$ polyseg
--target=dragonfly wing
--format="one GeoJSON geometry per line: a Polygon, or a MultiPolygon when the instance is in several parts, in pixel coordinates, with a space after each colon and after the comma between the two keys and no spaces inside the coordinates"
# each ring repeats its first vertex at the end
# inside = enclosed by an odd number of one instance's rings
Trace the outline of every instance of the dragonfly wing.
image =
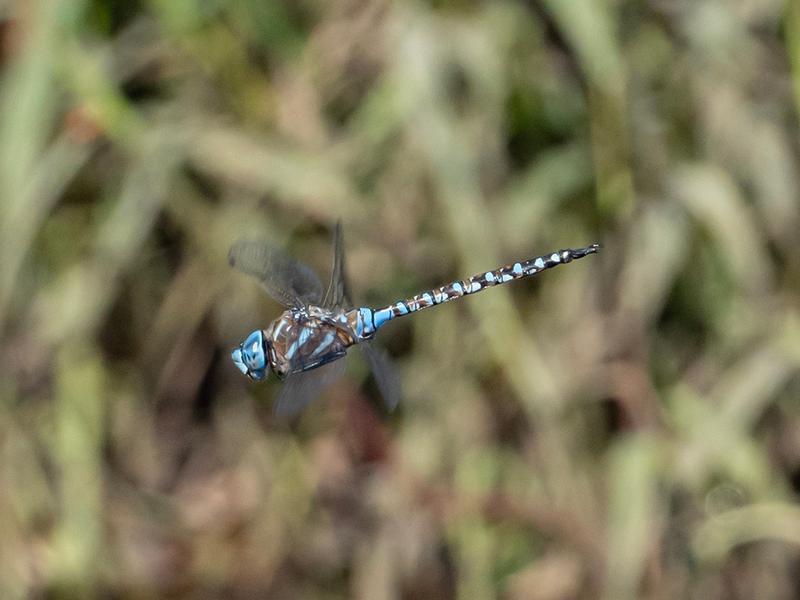
{"type": "Polygon", "coordinates": [[[281,250],[264,241],[256,240],[241,240],[234,244],[229,253],[229,263],[239,270],[258,279],[271,297],[285,306],[290,307],[319,303],[323,295],[322,285],[318,277],[308,265],[294,259],[281,250]]]}
{"type": "Polygon", "coordinates": [[[348,308],[352,306],[347,276],[343,236],[341,221],[337,221],[334,232],[333,249],[333,262],[330,282],[322,306],[329,307],[344,307],[348,308]]]}
{"type": "Polygon", "coordinates": [[[386,352],[373,344],[369,341],[364,341],[359,344],[374,376],[377,385],[380,391],[386,406],[390,411],[394,410],[399,402],[401,394],[401,381],[399,373],[386,352]]]}
{"type": "MultiPolygon", "coordinates": [[[[370,367],[385,404],[389,410],[393,410],[398,404],[401,393],[401,381],[398,372],[385,351],[375,346],[369,341],[361,341],[359,345],[370,367]]],[[[344,244],[341,221],[338,221],[334,231],[334,256],[330,282],[323,305],[331,308],[335,307],[352,308],[353,304],[351,299],[349,282],[347,277],[344,244]]]]}
{"type": "Polygon", "coordinates": [[[294,416],[319,397],[322,391],[340,378],[345,373],[345,360],[335,360],[317,368],[292,374],[287,377],[276,399],[275,408],[276,414],[281,417],[289,417],[294,416]]]}

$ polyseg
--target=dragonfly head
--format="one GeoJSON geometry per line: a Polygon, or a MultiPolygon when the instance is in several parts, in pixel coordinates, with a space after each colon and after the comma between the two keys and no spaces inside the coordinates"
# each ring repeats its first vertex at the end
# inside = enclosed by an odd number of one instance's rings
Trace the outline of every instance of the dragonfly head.
{"type": "Polygon", "coordinates": [[[231,357],[238,369],[252,380],[259,381],[267,377],[269,364],[267,360],[266,351],[266,341],[262,330],[256,330],[249,335],[241,344],[232,351],[231,357]]]}

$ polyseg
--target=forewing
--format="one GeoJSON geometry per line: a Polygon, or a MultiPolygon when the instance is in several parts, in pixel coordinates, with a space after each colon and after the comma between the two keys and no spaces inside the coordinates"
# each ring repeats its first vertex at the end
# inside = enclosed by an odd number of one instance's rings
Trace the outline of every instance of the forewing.
{"type": "Polygon", "coordinates": [[[324,389],[343,376],[346,364],[342,358],[328,363],[317,368],[292,374],[287,377],[279,393],[275,403],[275,413],[281,417],[290,417],[296,415],[312,402],[318,398],[324,389]]]}
{"type": "Polygon", "coordinates": [[[373,374],[386,406],[391,411],[395,409],[399,402],[401,394],[401,381],[399,373],[386,352],[382,349],[374,345],[369,341],[364,341],[359,344],[373,374]]]}
{"type": "Polygon", "coordinates": [[[352,304],[346,272],[346,266],[343,235],[341,221],[337,221],[334,232],[333,249],[333,262],[330,282],[322,305],[330,308],[337,307],[351,308],[352,304]]]}
{"type": "Polygon", "coordinates": [[[256,240],[241,240],[234,244],[229,253],[229,263],[239,270],[258,279],[271,297],[285,306],[290,307],[319,303],[323,294],[322,284],[317,276],[309,266],[294,259],[281,250],[264,241],[256,240]]]}

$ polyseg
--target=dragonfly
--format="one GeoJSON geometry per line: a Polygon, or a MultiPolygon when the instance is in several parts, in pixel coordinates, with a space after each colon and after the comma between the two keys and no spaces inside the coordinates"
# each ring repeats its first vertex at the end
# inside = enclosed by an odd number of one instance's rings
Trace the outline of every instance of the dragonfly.
{"type": "Polygon", "coordinates": [[[252,381],[264,381],[271,370],[284,383],[275,402],[275,411],[280,415],[289,416],[297,414],[344,373],[343,359],[352,346],[360,348],[372,372],[386,407],[392,411],[400,400],[400,378],[386,352],[372,343],[377,331],[392,320],[515,280],[530,277],[540,272],[598,252],[601,245],[594,244],[581,248],[560,250],[484,272],[424,292],[381,308],[355,307],[351,299],[345,265],[345,254],[341,222],[337,222],[333,235],[333,259],[329,283],[326,290],[311,267],[293,258],[280,249],[263,240],[240,240],[232,246],[228,258],[231,266],[258,280],[267,293],[286,309],[267,328],[254,330],[230,354],[238,369],[252,381]]]}

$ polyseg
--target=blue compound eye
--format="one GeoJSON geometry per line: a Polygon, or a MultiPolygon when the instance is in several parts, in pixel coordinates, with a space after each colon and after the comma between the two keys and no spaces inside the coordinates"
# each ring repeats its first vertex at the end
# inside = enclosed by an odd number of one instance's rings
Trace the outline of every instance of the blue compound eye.
{"type": "Polygon", "coordinates": [[[242,355],[242,351],[241,346],[233,350],[231,354],[231,358],[236,366],[243,374],[247,375],[248,369],[243,360],[242,355]]]}
{"type": "Polygon", "coordinates": [[[255,380],[261,380],[265,378],[267,374],[267,367],[266,348],[263,334],[261,330],[256,330],[249,335],[240,346],[232,351],[231,357],[234,363],[242,373],[255,380]]]}
{"type": "Polygon", "coordinates": [[[263,341],[263,335],[261,331],[257,330],[250,334],[242,344],[242,356],[245,363],[250,371],[254,371],[263,370],[266,365],[266,358],[263,341]]]}

